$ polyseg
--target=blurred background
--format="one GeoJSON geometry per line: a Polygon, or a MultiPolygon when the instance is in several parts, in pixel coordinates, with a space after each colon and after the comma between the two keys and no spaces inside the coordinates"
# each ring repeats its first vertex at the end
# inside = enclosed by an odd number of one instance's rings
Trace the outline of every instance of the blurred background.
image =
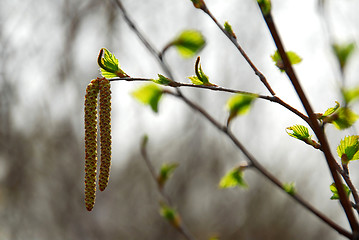
{"type": "MultiPolygon", "coordinates": [[[[125,22],[120,11],[112,1],[80,0],[35,1],[3,0],[0,11],[0,240],[44,239],[184,239],[159,215],[159,202],[161,198],[139,151],[141,138],[145,134],[149,135],[148,154],[157,170],[162,163],[177,162],[179,166],[165,188],[188,228],[198,239],[209,239],[212,235],[225,239],[344,239],[317,218],[290,199],[255,171],[245,171],[245,177],[250,189],[219,190],[218,183],[222,176],[237,164],[246,160],[239,150],[208,122],[177,99],[166,95],[161,101],[158,115],[135,101],[129,93],[142,83],[112,82],[112,114],[113,160],[109,185],[105,191],[98,194],[93,212],[87,212],[84,203],[84,145],[83,106],[85,90],[88,83],[100,75],[96,60],[100,48],[105,47],[117,56],[124,71],[134,77],[154,78],[163,71],[156,60],[141,43],[125,22]]],[[[342,83],[339,68],[330,46],[331,41],[342,43],[351,42],[359,43],[359,1],[320,0],[316,1],[272,0],[274,18],[287,49],[297,52],[304,60],[295,68],[315,111],[321,112],[341,101],[339,89],[342,83]]],[[[329,187],[332,181],[324,159],[321,153],[286,135],[285,128],[303,121],[280,106],[263,100],[257,100],[249,114],[238,119],[233,124],[233,130],[240,140],[256,158],[283,182],[295,182],[298,192],[312,204],[332,219],[349,229],[345,216],[337,201],[331,201],[329,187]]],[[[139,28],[153,45],[159,50],[185,29],[198,29],[206,38],[207,44],[200,54],[203,69],[213,83],[221,86],[263,94],[269,94],[240,54],[206,15],[193,7],[191,1],[137,1],[123,0],[123,4],[139,28]]],[[[208,7],[221,23],[229,21],[240,43],[254,63],[264,74],[278,96],[301,111],[303,109],[285,75],[280,73],[270,58],[275,48],[255,1],[206,0],[208,7]]],[[[211,113],[213,117],[224,123],[227,116],[224,106],[230,94],[183,88],[183,93],[211,113]]],[[[184,59],[173,49],[169,49],[165,58],[178,81],[187,82],[186,77],[193,75],[195,58],[184,59]]],[[[357,86],[359,74],[359,54],[355,52],[346,68],[345,86],[357,86]]],[[[353,129],[341,132],[328,125],[327,131],[334,153],[339,140],[349,134],[356,133],[353,129]]],[[[349,166],[353,182],[359,184],[359,164],[355,162],[349,166]]]]}

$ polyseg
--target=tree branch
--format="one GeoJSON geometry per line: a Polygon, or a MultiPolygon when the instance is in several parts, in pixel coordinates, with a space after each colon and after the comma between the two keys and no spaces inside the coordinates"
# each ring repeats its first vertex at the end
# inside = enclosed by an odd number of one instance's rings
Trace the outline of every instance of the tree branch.
{"type": "Polygon", "coordinates": [[[266,14],[262,14],[270,32],[273,39],[276,45],[284,65],[284,69],[291,82],[299,97],[308,115],[311,123],[311,126],[319,141],[322,147],[322,150],[324,154],[334,181],[337,188],[340,199],[340,202],[344,210],[351,227],[353,231],[353,235],[357,238],[359,231],[359,226],[354,214],[350,201],[345,192],[341,179],[338,174],[336,170],[336,162],[332,154],[326,137],[323,131],[319,125],[318,121],[306,96],[301,86],[293,68],[288,58],[280,37],[273,20],[271,13],[266,14]]]}

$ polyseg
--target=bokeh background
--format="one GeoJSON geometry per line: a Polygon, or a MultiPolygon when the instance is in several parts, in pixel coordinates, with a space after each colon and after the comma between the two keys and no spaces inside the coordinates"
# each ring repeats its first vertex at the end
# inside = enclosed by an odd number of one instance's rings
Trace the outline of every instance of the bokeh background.
{"type": "MultiPolygon", "coordinates": [[[[159,214],[160,196],[139,152],[141,138],[145,134],[149,135],[148,153],[155,167],[167,162],[178,162],[179,166],[165,189],[188,228],[199,239],[208,239],[212,236],[219,236],[223,239],[344,239],[276,188],[254,170],[246,171],[245,177],[250,189],[218,190],[218,181],[231,168],[245,159],[238,149],[204,119],[177,99],[167,96],[162,99],[158,115],[135,101],[129,94],[142,83],[112,82],[113,161],[109,186],[105,191],[98,194],[93,212],[87,212],[84,203],[84,147],[83,106],[85,89],[90,80],[100,75],[96,60],[99,50],[104,46],[117,56],[123,69],[131,76],[153,78],[163,71],[156,60],[141,43],[125,22],[120,11],[112,1],[80,0],[35,1],[3,0],[0,9],[0,240],[56,239],[184,239],[159,214]]],[[[343,83],[330,45],[332,41],[343,43],[353,41],[359,43],[359,1],[320,0],[315,1],[273,0],[273,14],[287,49],[297,52],[304,60],[295,68],[315,111],[322,112],[335,105],[334,100],[341,101],[339,88],[343,83]]],[[[235,121],[233,130],[244,145],[273,173],[284,182],[295,182],[298,192],[317,208],[348,229],[348,225],[338,202],[330,200],[329,186],[332,182],[322,154],[288,136],[284,128],[296,124],[304,124],[299,118],[276,104],[258,100],[249,114],[235,121]]],[[[203,69],[213,83],[221,86],[264,94],[268,94],[256,76],[233,46],[205,14],[194,8],[190,0],[174,1],[137,1],[123,0],[123,4],[141,31],[158,50],[185,29],[198,29],[206,38],[207,44],[200,54],[203,69]]],[[[220,22],[229,21],[241,44],[255,64],[265,75],[279,97],[303,112],[303,109],[286,77],[277,70],[270,58],[275,48],[255,1],[207,0],[207,5],[220,22]]],[[[224,107],[229,94],[192,89],[182,89],[185,94],[204,108],[220,121],[225,122],[227,115],[224,107]]],[[[183,59],[173,48],[164,56],[178,81],[187,82],[186,77],[193,75],[195,58],[183,59]]],[[[345,73],[345,86],[358,86],[359,56],[357,52],[351,58],[345,73]]],[[[327,132],[334,151],[342,136],[355,133],[355,129],[339,132],[329,125],[327,132]]],[[[359,184],[359,163],[351,163],[350,169],[354,184],[359,184]]]]}

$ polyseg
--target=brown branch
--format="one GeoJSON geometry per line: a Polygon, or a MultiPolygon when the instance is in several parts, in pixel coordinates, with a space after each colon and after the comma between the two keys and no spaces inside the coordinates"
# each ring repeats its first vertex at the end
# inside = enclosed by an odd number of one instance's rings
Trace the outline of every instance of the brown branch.
{"type": "MultiPolygon", "coordinates": [[[[310,125],[311,125],[311,122],[310,122],[308,117],[276,96],[270,96],[257,94],[245,91],[243,91],[222,87],[218,86],[204,85],[198,85],[185,83],[177,82],[173,82],[168,85],[169,87],[173,87],[177,88],[182,87],[186,87],[204,89],[208,89],[214,91],[233,93],[242,94],[254,95],[258,96],[258,98],[273,102],[278,104],[282,106],[296,115],[302,119],[310,125]]],[[[144,81],[148,82],[152,81],[152,79],[144,78],[129,78],[125,77],[127,78],[113,78],[108,80],[111,81],[144,81]]]]}
{"type": "Polygon", "coordinates": [[[253,167],[257,170],[266,178],[294,199],[295,201],[315,215],[328,225],[334,229],[339,233],[351,239],[352,234],[337,224],[329,218],[315,208],[306,201],[296,193],[290,194],[285,190],[283,184],[273,175],[263,167],[255,157],[249,153],[249,152],[240,142],[226,126],[224,126],[216,120],[207,112],[202,108],[187,98],[183,96],[169,91],[165,91],[165,93],[172,95],[181,99],[190,107],[194,110],[198,112],[210,122],[219,130],[224,133],[228,137],[229,137],[234,144],[238,147],[247,158],[251,164],[251,167],[253,167]]]}
{"type": "Polygon", "coordinates": [[[265,14],[267,15],[262,14],[270,32],[273,39],[276,45],[284,65],[284,69],[291,82],[299,97],[308,115],[311,123],[311,126],[319,141],[328,164],[328,166],[334,181],[337,188],[340,199],[340,202],[344,210],[351,227],[353,231],[353,235],[356,237],[359,233],[359,226],[354,214],[350,201],[345,192],[341,179],[338,174],[336,170],[336,162],[332,154],[326,137],[318,122],[313,110],[301,86],[293,68],[288,58],[280,37],[271,14],[271,13],[265,14]]]}

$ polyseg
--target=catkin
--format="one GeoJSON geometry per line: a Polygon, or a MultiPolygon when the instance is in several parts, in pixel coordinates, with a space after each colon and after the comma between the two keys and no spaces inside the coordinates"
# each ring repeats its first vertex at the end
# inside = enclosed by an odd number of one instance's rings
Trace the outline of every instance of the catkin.
{"type": "Polygon", "coordinates": [[[105,78],[101,78],[99,84],[100,90],[99,119],[100,135],[101,157],[101,161],[99,177],[99,188],[102,192],[107,187],[109,179],[109,174],[111,163],[111,98],[110,81],[105,78]]]}
{"type": "Polygon", "coordinates": [[[96,182],[97,160],[97,98],[99,90],[99,79],[95,79],[87,86],[86,91],[84,108],[85,114],[84,118],[85,126],[85,202],[87,210],[91,211],[93,207],[95,202],[96,190],[96,182]]]}

